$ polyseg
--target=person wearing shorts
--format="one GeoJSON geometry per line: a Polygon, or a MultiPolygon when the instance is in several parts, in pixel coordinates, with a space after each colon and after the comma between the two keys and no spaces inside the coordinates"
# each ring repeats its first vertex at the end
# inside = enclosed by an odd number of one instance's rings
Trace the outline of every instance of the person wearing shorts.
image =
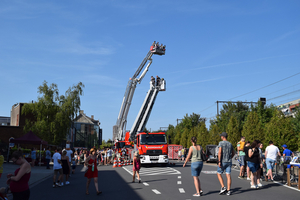
{"type": "Polygon", "coordinates": [[[268,179],[271,179],[273,182],[273,178],[272,171],[274,166],[277,158],[277,154],[279,156],[281,156],[280,152],[277,146],[274,145],[272,141],[269,141],[269,146],[266,148],[265,153],[266,158],[267,172],[268,179]]]}
{"type": "Polygon", "coordinates": [[[217,174],[219,181],[221,185],[221,189],[219,194],[225,194],[230,195],[231,193],[230,189],[231,185],[231,173],[232,159],[235,154],[233,147],[231,143],[227,141],[228,134],[225,132],[224,132],[220,134],[221,140],[223,141],[219,142],[218,148],[219,146],[218,157],[218,165],[217,174]],[[227,179],[227,190],[226,188],[223,181],[222,174],[225,171],[227,179]]]}
{"type": "Polygon", "coordinates": [[[241,136],[241,142],[240,140],[237,144],[238,155],[240,160],[240,173],[238,177],[238,178],[243,179],[245,174],[245,154],[244,150],[245,144],[245,137],[243,136],[241,136]]]}
{"type": "Polygon", "coordinates": [[[54,172],[53,181],[53,188],[55,188],[57,186],[61,186],[60,182],[62,181],[63,175],[63,170],[61,164],[62,163],[61,160],[61,148],[57,148],[56,151],[57,152],[53,154],[53,168],[54,172]],[[58,179],[56,183],[56,178],[58,173],[60,174],[58,179]]]}
{"type": "Polygon", "coordinates": [[[251,179],[251,188],[256,189],[259,187],[262,187],[262,185],[259,180],[258,177],[259,170],[262,165],[261,161],[258,147],[260,143],[260,141],[256,140],[254,140],[251,145],[251,147],[248,151],[249,160],[248,162],[248,166],[252,174],[251,179]]]}
{"type": "Polygon", "coordinates": [[[192,136],[191,141],[193,145],[190,147],[189,152],[185,161],[183,167],[185,167],[188,161],[192,156],[191,163],[191,174],[193,177],[196,190],[196,193],[192,196],[198,197],[202,195],[203,193],[200,182],[199,176],[202,170],[203,166],[203,162],[201,157],[201,153],[204,153],[203,148],[199,145],[195,144],[197,143],[197,138],[192,136]]]}

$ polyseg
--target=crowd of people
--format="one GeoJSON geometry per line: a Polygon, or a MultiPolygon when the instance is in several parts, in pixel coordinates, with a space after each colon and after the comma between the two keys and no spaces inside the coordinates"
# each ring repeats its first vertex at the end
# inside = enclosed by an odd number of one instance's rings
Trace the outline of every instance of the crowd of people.
{"type": "MultiPolygon", "coordinates": [[[[262,152],[263,144],[258,140],[251,141],[246,141],[246,138],[242,136],[240,141],[237,144],[237,150],[236,153],[231,143],[227,140],[228,134],[224,132],[220,134],[221,140],[218,145],[218,160],[217,177],[220,183],[221,189],[219,194],[231,195],[231,184],[232,180],[231,175],[232,159],[237,152],[240,165],[240,172],[238,178],[250,180],[250,188],[255,189],[263,187],[261,182],[264,177],[263,169],[266,168],[265,180],[274,181],[273,170],[278,156],[281,156],[280,149],[269,140],[269,146],[265,148],[265,153],[262,152]],[[222,175],[224,172],[226,175],[227,181],[227,185],[225,186],[222,175]]],[[[86,189],[86,195],[89,195],[89,186],[92,178],[98,195],[102,193],[98,187],[98,171],[97,166],[113,164],[113,160],[118,155],[110,148],[99,149],[93,148],[88,151],[87,149],[63,149],[59,147],[55,149],[55,153],[51,156],[51,152],[49,148],[45,151],[46,157],[46,169],[50,169],[49,163],[53,159],[53,187],[55,188],[70,184],[69,180],[71,172],[75,174],[76,165],[84,165],[86,169],[84,176],[87,178],[86,189]]],[[[14,200],[23,199],[25,200],[30,198],[30,191],[28,183],[31,175],[31,168],[34,167],[34,162],[30,163],[25,159],[21,150],[13,152],[11,160],[20,167],[12,174],[7,174],[7,183],[8,187],[4,188],[0,188],[0,194],[11,192],[14,200]]],[[[193,178],[196,192],[193,196],[198,197],[203,194],[199,177],[203,167],[203,155],[206,156],[204,151],[201,145],[197,145],[197,138],[192,136],[191,140],[192,146],[185,148],[177,152],[180,160],[184,161],[183,167],[185,167],[187,162],[191,161],[191,175],[193,178]]],[[[141,168],[141,163],[139,153],[135,152],[133,159],[133,181],[134,183],[137,175],[138,183],[142,183],[139,172],[141,168]]],[[[283,151],[283,160],[289,160],[294,154],[285,144],[282,145],[283,151]]],[[[126,150],[124,147],[120,152],[122,157],[126,157],[126,150]]],[[[37,153],[31,152],[31,156],[37,153]]]]}
{"type": "MultiPolygon", "coordinates": [[[[264,177],[263,174],[264,165],[266,169],[265,181],[273,181],[273,170],[278,156],[281,157],[280,149],[274,145],[272,141],[269,141],[269,146],[265,149],[265,153],[262,152],[263,144],[259,140],[249,141],[245,142],[245,137],[242,136],[240,141],[237,144],[237,152],[240,165],[240,172],[238,178],[250,180],[250,188],[255,189],[263,187],[261,182],[264,177]]],[[[220,134],[221,140],[218,145],[217,150],[218,148],[218,161],[217,176],[221,186],[220,194],[231,195],[231,183],[232,181],[231,176],[232,160],[235,154],[235,151],[231,143],[227,140],[228,134],[224,132],[220,134]],[[227,180],[227,185],[225,186],[222,175],[225,172],[227,180]]],[[[201,154],[205,155],[203,148],[199,145],[197,145],[197,139],[192,136],[191,141],[192,145],[189,149],[185,148],[178,152],[179,159],[184,161],[183,167],[185,167],[188,161],[191,159],[191,174],[194,180],[196,192],[193,196],[201,196],[203,193],[200,182],[199,176],[203,166],[203,161],[201,154]]],[[[285,144],[282,146],[283,150],[283,160],[290,160],[294,154],[285,144]]]]}

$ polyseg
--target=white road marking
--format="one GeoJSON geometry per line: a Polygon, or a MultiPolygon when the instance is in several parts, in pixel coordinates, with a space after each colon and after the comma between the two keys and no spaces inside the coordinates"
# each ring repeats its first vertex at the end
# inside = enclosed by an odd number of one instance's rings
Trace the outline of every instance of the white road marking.
{"type": "Polygon", "coordinates": [[[179,192],[181,193],[185,193],[184,189],[183,188],[179,188],[179,192]]]}
{"type": "MultiPolygon", "coordinates": [[[[140,172],[139,172],[141,176],[159,175],[171,175],[182,174],[179,171],[170,167],[163,167],[157,168],[159,167],[154,167],[152,168],[141,168],[140,172]]],[[[128,172],[129,174],[133,175],[132,167],[130,166],[123,166],[122,168],[128,172]]]]}
{"type": "Polygon", "coordinates": [[[142,183],[146,186],[149,186],[149,184],[145,182],[142,183]]]}
{"type": "MultiPolygon", "coordinates": [[[[278,184],[287,188],[292,189],[296,191],[300,192],[300,190],[297,188],[292,187],[281,183],[276,181],[273,181],[273,182],[278,184]]],[[[263,188],[263,187],[262,186],[262,188],[263,188]]]]}
{"type": "Polygon", "coordinates": [[[158,190],[154,189],[152,189],[153,192],[157,194],[161,194],[158,190]]]}
{"type": "Polygon", "coordinates": [[[182,184],[182,182],[181,181],[177,181],[177,184],[182,184]]]}
{"type": "Polygon", "coordinates": [[[178,179],[181,179],[181,176],[178,176],[178,179]]]}

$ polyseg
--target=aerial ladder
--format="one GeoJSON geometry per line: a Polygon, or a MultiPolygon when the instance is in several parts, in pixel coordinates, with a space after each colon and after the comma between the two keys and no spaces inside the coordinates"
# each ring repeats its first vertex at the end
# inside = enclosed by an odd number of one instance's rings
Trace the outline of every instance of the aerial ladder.
{"type": "Polygon", "coordinates": [[[150,87],[149,91],[148,91],[143,103],[138,114],[134,123],[130,131],[130,141],[134,141],[135,138],[137,133],[142,132],[146,126],[148,120],[152,110],[154,104],[158,93],[160,92],[158,91],[165,91],[166,89],[166,82],[163,77],[162,79],[158,78],[160,79],[157,79],[156,83],[152,81],[150,83],[150,87]]]}
{"type": "Polygon", "coordinates": [[[113,127],[113,138],[115,142],[119,141],[124,140],[126,130],[127,118],[128,114],[136,87],[137,83],[139,83],[139,85],[146,74],[149,68],[152,63],[152,58],[153,54],[161,55],[165,55],[165,50],[166,46],[160,45],[154,41],[150,49],[150,50],[145,57],[135,73],[130,79],[128,82],[126,90],[123,99],[119,113],[116,125],[114,126],[113,127]]]}

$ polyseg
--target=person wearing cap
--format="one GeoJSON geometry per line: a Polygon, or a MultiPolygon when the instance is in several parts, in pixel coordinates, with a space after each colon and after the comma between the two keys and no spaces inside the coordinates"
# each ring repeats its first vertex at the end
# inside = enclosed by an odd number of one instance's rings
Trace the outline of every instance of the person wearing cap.
{"type": "Polygon", "coordinates": [[[285,161],[287,160],[291,160],[291,156],[294,157],[294,154],[291,150],[287,149],[287,145],[285,143],[283,146],[282,144],[283,151],[284,149],[283,153],[283,157],[285,161]]]}
{"type": "Polygon", "coordinates": [[[265,153],[266,158],[267,172],[266,177],[267,175],[269,180],[270,178],[273,182],[273,178],[272,171],[274,167],[277,157],[277,156],[281,156],[280,152],[277,146],[274,145],[272,141],[269,141],[269,146],[266,148],[265,153]]]}
{"type": "Polygon", "coordinates": [[[231,194],[230,190],[231,184],[231,173],[232,159],[235,154],[232,144],[228,141],[227,140],[228,135],[226,132],[222,132],[220,135],[222,141],[220,142],[219,143],[218,148],[219,146],[218,157],[218,165],[217,174],[219,181],[221,185],[221,189],[219,194],[225,194],[229,195],[231,194]],[[222,174],[225,170],[226,174],[227,180],[227,190],[226,188],[223,181],[222,174]]]}

